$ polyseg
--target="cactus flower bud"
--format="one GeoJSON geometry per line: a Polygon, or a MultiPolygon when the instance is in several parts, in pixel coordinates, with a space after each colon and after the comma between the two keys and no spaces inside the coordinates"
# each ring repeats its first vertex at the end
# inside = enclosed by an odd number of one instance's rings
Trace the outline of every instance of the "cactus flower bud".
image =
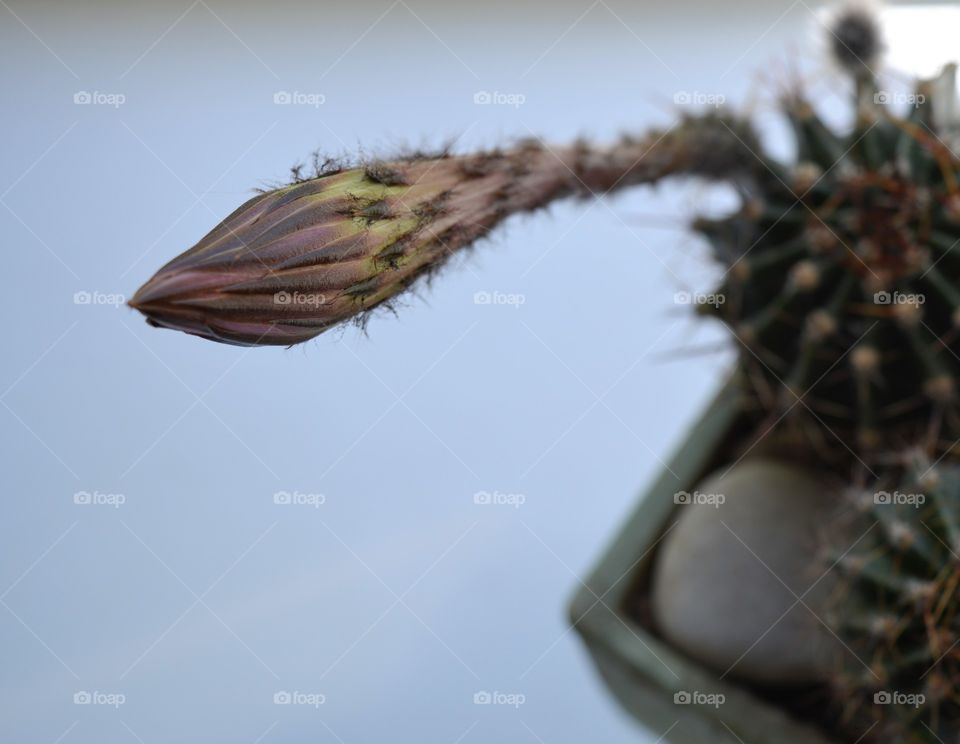
{"type": "Polygon", "coordinates": [[[129,304],[143,313],[151,325],[179,330],[213,340],[240,345],[289,345],[305,341],[344,321],[364,317],[369,310],[392,300],[421,277],[436,271],[452,254],[474,242],[511,215],[535,209],[567,196],[606,192],[630,184],[651,182],[675,172],[701,172],[713,178],[750,159],[740,152],[742,141],[718,115],[689,119],[665,133],[654,133],[641,139],[625,138],[613,146],[602,148],[581,144],[555,150],[531,141],[511,149],[458,156],[421,156],[390,162],[376,162],[303,180],[258,195],[238,208],[192,248],[168,263],[138,291],[129,304]]]}

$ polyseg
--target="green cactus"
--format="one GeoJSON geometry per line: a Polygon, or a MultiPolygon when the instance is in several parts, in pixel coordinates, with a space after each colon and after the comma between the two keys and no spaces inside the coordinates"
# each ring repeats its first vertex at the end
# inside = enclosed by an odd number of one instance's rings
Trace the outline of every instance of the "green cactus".
{"type": "MultiPolygon", "coordinates": [[[[951,251],[960,241],[960,191],[957,184],[958,160],[946,146],[934,114],[940,105],[934,80],[919,83],[910,113],[902,119],[886,110],[886,94],[862,74],[858,79],[856,124],[848,134],[833,133],[798,92],[784,97],[783,107],[796,135],[798,162],[787,168],[759,154],[768,176],[756,182],[741,211],[721,220],[699,220],[694,227],[712,243],[716,257],[727,269],[716,293],[727,301],[700,307],[728,325],[742,347],[742,370],[769,410],[810,415],[867,451],[892,440],[926,433],[932,421],[932,445],[951,443],[959,432],[956,388],[960,367],[955,347],[960,327],[960,294],[955,283],[960,261],[951,251]]],[[[952,79],[952,66],[943,75],[952,79]]]]}
{"type": "Polygon", "coordinates": [[[960,738],[960,465],[932,465],[922,453],[915,451],[895,479],[892,475],[877,484],[879,491],[857,493],[854,505],[865,520],[866,535],[851,549],[840,547],[832,558],[845,580],[827,619],[847,649],[833,683],[837,699],[844,703],[844,722],[854,739],[869,730],[869,741],[925,743],[956,741],[960,738]]]}
{"type": "MultiPolygon", "coordinates": [[[[534,210],[564,197],[582,197],[681,176],[728,182],[740,197],[740,208],[726,217],[695,220],[691,228],[707,240],[723,277],[698,312],[720,320],[732,331],[739,354],[738,374],[765,435],[793,423],[820,440],[839,438],[837,467],[870,461],[882,476],[860,513],[877,524],[853,550],[833,556],[847,581],[832,610],[831,624],[850,651],[832,683],[838,701],[845,701],[843,723],[857,740],[866,730],[875,741],[958,741],[960,731],[960,470],[952,451],[960,439],[960,249],[960,158],[951,151],[959,111],[953,64],[936,78],[919,82],[902,116],[873,71],[883,47],[874,19],[863,10],[847,10],[834,18],[829,39],[834,61],[851,79],[854,124],[849,131],[833,131],[799,89],[792,89],[779,100],[796,138],[796,159],[786,164],[769,155],[745,118],[719,113],[682,118],[675,126],[599,147],[585,142],[553,149],[535,140],[504,150],[462,155],[422,154],[340,168],[318,162],[310,178],[295,169],[292,183],[260,194],[238,208],[191,249],[170,261],[130,301],[153,324],[217,341],[245,345],[294,345],[386,305],[514,214],[534,210]],[[920,443],[908,463],[885,464],[882,456],[907,441],[920,443]],[[925,697],[917,707],[899,699],[874,702],[875,694],[925,697]]],[[[589,256],[576,270],[589,272],[589,256]]]]}

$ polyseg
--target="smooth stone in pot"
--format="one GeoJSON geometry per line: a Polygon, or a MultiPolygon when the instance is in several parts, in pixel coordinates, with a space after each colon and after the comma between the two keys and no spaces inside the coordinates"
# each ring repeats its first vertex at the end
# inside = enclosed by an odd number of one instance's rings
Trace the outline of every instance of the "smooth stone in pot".
{"type": "Polygon", "coordinates": [[[665,538],[654,567],[652,595],[655,621],[664,637],[683,652],[723,674],[745,681],[788,686],[823,681],[830,672],[840,646],[821,621],[828,595],[836,586],[833,573],[822,576],[824,567],[816,558],[824,529],[832,523],[841,497],[808,471],[774,460],[753,459],[714,474],[698,486],[689,503],[678,507],[678,522],[665,538]]]}

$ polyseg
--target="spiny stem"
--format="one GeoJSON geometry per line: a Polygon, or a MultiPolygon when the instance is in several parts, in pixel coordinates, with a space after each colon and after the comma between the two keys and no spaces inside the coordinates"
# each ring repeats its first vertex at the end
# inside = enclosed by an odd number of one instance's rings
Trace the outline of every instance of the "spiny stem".
{"type": "Polygon", "coordinates": [[[152,325],[181,330],[213,340],[244,345],[287,345],[304,341],[344,321],[365,317],[369,310],[394,299],[418,279],[436,272],[451,255],[475,242],[512,215],[534,210],[566,197],[596,195],[678,174],[697,174],[716,179],[731,179],[757,168],[754,139],[748,127],[736,120],[713,115],[687,118],[672,128],[600,147],[584,142],[555,149],[533,140],[508,149],[457,156],[443,155],[385,162],[379,161],[305,180],[258,195],[236,210],[195,246],[165,266],[137,292],[130,304],[145,314],[152,325]]]}

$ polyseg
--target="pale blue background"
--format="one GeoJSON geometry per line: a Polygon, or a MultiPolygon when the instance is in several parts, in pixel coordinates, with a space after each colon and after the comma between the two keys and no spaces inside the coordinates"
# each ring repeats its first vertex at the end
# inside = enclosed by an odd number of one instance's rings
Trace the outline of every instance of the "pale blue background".
{"type": "Polygon", "coordinates": [[[719,384],[729,357],[720,351],[670,359],[671,352],[715,348],[718,337],[673,303],[673,294],[709,278],[702,245],[678,229],[706,196],[704,188],[641,190],[604,203],[560,204],[547,214],[513,221],[399,313],[373,321],[367,339],[352,329],[291,350],[231,348],[148,327],[126,307],[75,305],[75,291],[131,294],[159,265],[191,245],[262,183],[284,179],[287,167],[313,150],[389,152],[404,143],[434,145],[459,133],[461,150],[535,133],[558,143],[585,134],[602,139],[670,120],[676,91],[722,93],[763,113],[790,60],[806,61],[815,24],[805,2],[696,3],[610,2],[388,3],[229,3],[219,0],[123,4],[0,2],[0,101],[4,348],[0,368],[3,504],[0,537],[0,740],[44,743],[514,742],[651,741],[606,695],[565,617],[565,604],[649,479],[719,384]],[[272,704],[278,689],[324,694],[320,709],[272,704]],[[523,694],[521,708],[472,704],[479,689],[523,694]],[[473,105],[479,90],[524,94],[521,108],[473,105]],[[522,293],[522,308],[474,305],[476,291],[522,293]],[[321,508],[273,504],[279,490],[325,494],[321,508]],[[277,90],[324,94],[321,107],[273,105],[277,90]],[[72,704],[82,690],[125,694],[121,708],[72,704]],[[479,490],[524,495],[522,507],[474,505],[479,490]],[[124,494],[121,508],[72,503],[77,491],[124,494]],[[124,94],[122,107],[73,104],[77,91],[124,94]]]}

